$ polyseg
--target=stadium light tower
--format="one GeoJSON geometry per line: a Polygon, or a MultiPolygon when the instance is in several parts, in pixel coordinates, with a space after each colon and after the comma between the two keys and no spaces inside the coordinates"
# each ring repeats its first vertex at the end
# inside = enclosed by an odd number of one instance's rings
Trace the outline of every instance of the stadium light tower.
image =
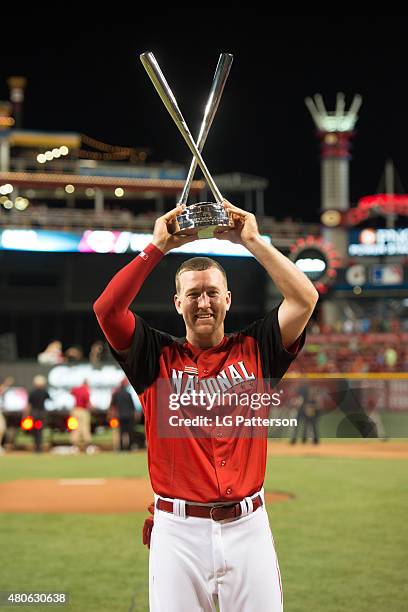
{"type": "MultiPolygon", "coordinates": [[[[318,131],[317,135],[321,143],[321,204],[322,214],[328,211],[335,211],[339,213],[348,210],[350,206],[349,191],[349,174],[350,142],[354,134],[353,130],[358,118],[357,114],[362,102],[361,95],[355,95],[348,112],[345,107],[345,97],[343,93],[337,93],[335,111],[327,111],[321,95],[317,93],[313,98],[309,97],[304,100],[311,114],[318,131]]],[[[323,238],[332,243],[342,256],[347,256],[347,237],[345,231],[336,227],[335,219],[340,219],[340,215],[333,212],[333,216],[328,215],[325,217],[332,220],[323,231],[323,238]]]]}
{"type": "MultiPolygon", "coordinates": [[[[345,97],[343,93],[337,93],[335,111],[327,111],[321,95],[317,94],[312,98],[306,98],[305,103],[311,114],[318,131],[317,135],[321,143],[321,218],[323,226],[322,237],[324,241],[333,247],[344,262],[347,256],[348,240],[346,228],[340,226],[342,216],[350,207],[349,184],[349,167],[351,140],[354,134],[354,127],[358,118],[358,111],[362,102],[362,98],[359,94],[354,96],[349,111],[345,106],[345,97]]],[[[322,320],[327,324],[333,325],[342,318],[341,311],[345,308],[340,299],[334,300],[329,299],[322,304],[322,320]]]]}

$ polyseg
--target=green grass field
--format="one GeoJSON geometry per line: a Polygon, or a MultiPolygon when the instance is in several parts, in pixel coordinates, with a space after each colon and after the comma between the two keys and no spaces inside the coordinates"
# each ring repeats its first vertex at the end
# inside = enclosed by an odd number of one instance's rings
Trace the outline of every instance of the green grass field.
{"type": "MultiPolygon", "coordinates": [[[[268,507],[283,578],[286,612],[402,612],[407,609],[408,589],[406,574],[408,559],[408,509],[407,461],[316,457],[270,457],[265,489],[292,492],[297,498],[268,507]]],[[[141,544],[141,530],[146,513],[112,515],[14,514],[1,513],[0,518],[0,590],[67,591],[72,599],[68,609],[80,612],[139,612],[148,610],[147,568],[149,551],[141,544]]],[[[107,453],[94,456],[0,455],[0,481],[23,478],[100,477],[147,476],[145,453],[122,455],[107,453]]],[[[21,610],[43,610],[38,606],[20,606],[21,610]]]]}

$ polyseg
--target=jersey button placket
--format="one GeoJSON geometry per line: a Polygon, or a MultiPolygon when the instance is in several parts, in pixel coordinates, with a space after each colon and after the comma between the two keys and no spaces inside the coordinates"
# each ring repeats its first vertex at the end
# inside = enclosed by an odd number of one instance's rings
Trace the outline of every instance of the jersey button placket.
{"type": "Polygon", "coordinates": [[[229,486],[226,490],[226,495],[228,495],[228,496],[232,494],[232,490],[229,486]]]}
{"type": "Polygon", "coordinates": [[[206,377],[209,373],[209,372],[206,361],[203,359],[198,358],[197,364],[199,367],[200,377],[206,377]]]}

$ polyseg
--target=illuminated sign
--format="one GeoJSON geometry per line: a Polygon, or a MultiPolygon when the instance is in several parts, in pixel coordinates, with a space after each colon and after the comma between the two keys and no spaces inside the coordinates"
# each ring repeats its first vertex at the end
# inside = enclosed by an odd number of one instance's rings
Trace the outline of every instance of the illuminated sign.
{"type": "Polygon", "coordinates": [[[299,239],[290,247],[291,255],[291,259],[308,277],[314,284],[317,290],[322,294],[327,293],[329,287],[337,276],[337,270],[341,264],[339,255],[331,245],[325,242],[319,237],[311,236],[299,239]]]}
{"type": "Polygon", "coordinates": [[[364,285],[367,281],[367,275],[365,266],[358,264],[350,266],[346,271],[345,276],[347,282],[352,286],[359,286],[364,285]]]}
{"type": "Polygon", "coordinates": [[[312,281],[318,280],[324,276],[327,266],[327,261],[322,251],[315,249],[303,249],[297,256],[295,263],[312,281]]]}
{"type": "Polygon", "coordinates": [[[11,387],[6,390],[2,398],[3,404],[2,408],[6,411],[22,411],[26,408],[28,401],[28,394],[25,388],[21,387],[11,387]]]}
{"type": "MultiPolygon", "coordinates": [[[[75,405],[75,400],[71,393],[72,388],[80,385],[87,379],[90,389],[90,398],[91,404],[101,410],[105,410],[109,408],[113,391],[117,389],[124,377],[123,370],[114,365],[104,365],[99,368],[95,368],[90,364],[83,364],[74,365],[56,365],[48,372],[48,391],[51,399],[45,401],[45,407],[46,411],[71,410],[75,405]]],[[[3,399],[3,408],[5,412],[22,411],[27,406],[28,398],[27,391],[21,387],[11,387],[5,393],[3,399]]],[[[140,402],[136,393],[130,385],[128,390],[132,396],[135,406],[141,409],[140,402]]]]}
{"type": "Polygon", "coordinates": [[[403,269],[402,265],[398,264],[387,264],[383,265],[376,265],[372,266],[371,275],[372,273],[372,284],[380,286],[399,285],[403,284],[404,280],[404,276],[403,269]]]}
{"type": "Polygon", "coordinates": [[[382,229],[366,228],[360,231],[354,231],[350,232],[350,241],[348,251],[350,256],[381,256],[408,255],[408,228],[400,229],[382,229]]]}
{"type": "Polygon", "coordinates": [[[356,225],[372,216],[384,215],[382,216],[393,215],[408,216],[408,196],[405,194],[394,194],[377,194],[361,198],[356,206],[343,213],[343,221],[348,225],[356,225]]]}
{"type": "Polygon", "coordinates": [[[17,230],[7,229],[0,232],[0,250],[7,250],[53,252],[74,252],[78,250],[77,247],[79,241],[79,237],[73,233],[42,230],[17,230]]]}
{"type": "Polygon", "coordinates": [[[361,295],[363,289],[365,295],[369,295],[369,290],[378,292],[379,288],[385,292],[391,292],[395,289],[404,289],[408,288],[408,274],[405,273],[403,264],[397,263],[388,263],[384,264],[370,263],[351,263],[343,272],[339,277],[336,284],[336,289],[347,290],[352,289],[357,295],[361,295]]]}
{"type": "MultiPolygon", "coordinates": [[[[27,230],[7,229],[0,232],[0,250],[48,252],[66,252],[97,253],[104,254],[109,253],[116,254],[138,252],[142,251],[151,241],[153,235],[149,233],[142,233],[101,230],[88,230],[79,235],[73,232],[64,232],[45,230],[37,230],[31,229],[27,230]]],[[[227,241],[214,238],[197,240],[172,250],[170,253],[186,253],[208,255],[254,257],[244,246],[227,241]]],[[[265,235],[261,237],[270,245],[271,238],[265,235]]]]}

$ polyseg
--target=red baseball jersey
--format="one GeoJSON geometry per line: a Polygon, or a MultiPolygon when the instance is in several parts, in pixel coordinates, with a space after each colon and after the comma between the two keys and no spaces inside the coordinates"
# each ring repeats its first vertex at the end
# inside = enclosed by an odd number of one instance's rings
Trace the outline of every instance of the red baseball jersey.
{"type": "MultiPolygon", "coordinates": [[[[298,353],[287,352],[282,343],[277,307],[264,317],[238,332],[226,334],[220,344],[207,349],[200,349],[191,345],[185,338],[177,338],[152,328],[140,317],[136,315],[136,326],[131,346],[125,358],[112,349],[113,353],[139,396],[144,411],[148,453],[148,466],[153,489],[158,495],[202,503],[239,500],[256,492],[263,486],[266,466],[267,440],[266,435],[224,435],[225,428],[214,426],[215,410],[211,414],[200,406],[195,409],[198,416],[206,416],[211,424],[201,429],[196,427],[193,434],[183,433],[169,426],[169,420],[177,422],[177,417],[166,401],[170,393],[187,393],[198,385],[208,391],[241,389],[257,380],[272,379],[276,385],[298,353]]],[[[302,348],[306,336],[304,331],[297,344],[298,351],[302,348]]]]}

